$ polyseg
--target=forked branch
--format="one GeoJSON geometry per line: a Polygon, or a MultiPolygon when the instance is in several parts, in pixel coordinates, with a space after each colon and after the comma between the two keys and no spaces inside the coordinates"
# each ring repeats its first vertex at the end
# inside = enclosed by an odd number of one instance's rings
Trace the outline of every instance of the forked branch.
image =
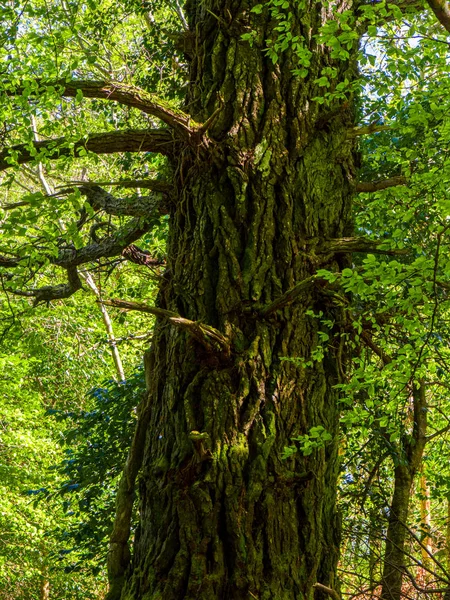
{"type": "MultiPolygon", "coordinates": [[[[35,298],[35,304],[45,301],[49,301],[57,299],[68,298],[82,287],[76,267],[104,258],[109,258],[124,255],[127,259],[131,259],[124,251],[131,246],[129,253],[133,251],[133,243],[156,224],[157,216],[146,220],[140,218],[132,219],[123,227],[114,231],[111,235],[106,236],[99,241],[77,249],[73,246],[65,246],[60,248],[57,256],[45,255],[45,260],[51,264],[66,269],[68,277],[67,283],[54,286],[47,286],[26,290],[13,290],[16,295],[35,298]]],[[[0,259],[0,267],[11,269],[17,268],[21,265],[26,265],[27,257],[7,256],[2,255],[0,259]]],[[[151,260],[144,251],[140,251],[141,255],[139,264],[150,264],[151,260]]],[[[160,264],[159,260],[153,264],[160,264]]]]}

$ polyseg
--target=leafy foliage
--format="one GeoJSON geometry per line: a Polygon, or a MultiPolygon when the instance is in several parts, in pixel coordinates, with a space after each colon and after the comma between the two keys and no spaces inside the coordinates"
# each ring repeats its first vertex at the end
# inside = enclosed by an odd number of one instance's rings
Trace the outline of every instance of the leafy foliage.
{"type": "Polygon", "coordinates": [[[58,552],[59,557],[66,565],[66,571],[77,569],[90,569],[97,575],[105,564],[107,544],[114,514],[115,494],[118,480],[125,462],[135,423],[137,407],[146,389],[142,369],[123,382],[105,381],[104,387],[91,389],[86,409],[81,411],[47,410],[56,420],[65,422],[64,447],[64,460],[55,468],[61,482],[57,491],[41,490],[54,503],[61,504],[63,512],[70,518],[62,521],[63,525],[53,533],[63,546],[58,552]]]}

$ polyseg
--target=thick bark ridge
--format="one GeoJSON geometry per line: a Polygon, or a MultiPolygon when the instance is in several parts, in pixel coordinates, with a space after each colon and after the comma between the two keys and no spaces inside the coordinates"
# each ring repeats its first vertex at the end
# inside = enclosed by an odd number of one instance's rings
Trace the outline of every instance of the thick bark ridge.
{"type": "MultiPolygon", "coordinates": [[[[332,61],[328,50],[316,43],[314,36],[324,19],[332,17],[317,2],[310,10],[292,2],[292,34],[302,36],[313,57],[306,80],[293,75],[297,57],[288,49],[274,66],[265,51],[268,39],[276,39],[277,20],[249,12],[254,4],[244,1],[191,0],[185,5],[190,28],[195,35],[187,106],[194,120],[202,123],[222,105],[208,133],[210,141],[198,151],[187,147],[174,167],[179,198],[171,218],[167,273],[159,295],[159,307],[218,329],[231,343],[231,353],[209,351],[180,328],[158,319],[154,335],[152,367],[148,373],[150,414],[140,481],[140,523],[134,543],[134,555],[121,594],[122,600],[235,600],[254,598],[262,600],[290,600],[324,595],[312,587],[317,581],[334,589],[339,540],[339,520],[334,508],[338,469],[338,393],[334,388],[342,371],[342,348],[338,325],[343,315],[311,285],[293,302],[265,318],[257,308],[270,304],[292,287],[315,273],[317,260],[307,249],[308,241],[352,236],[351,197],[354,190],[352,143],[346,131],[355,124],[348,103],[327,122],[326,109],[310,100],[322,92],[314,83],[325,66],[336,66],[337,76],[332,85],[355,76],[354,61],[332,61]],[[292,437],[320,424],[334,439],[308,457],[297,454],[285,461],[280,456],[292,437]],[[312,310],[330,320],[327,332],[331,338],[324,357],[306,368],[283,357],[310,359],[325,326],[306,312],[312,310]],[[251,28],[258,34],[252,47],[240,36],[251,28]]],[[[347,264],[344,254],[331,257],[328,268],[339,269],[347,264]]]]}

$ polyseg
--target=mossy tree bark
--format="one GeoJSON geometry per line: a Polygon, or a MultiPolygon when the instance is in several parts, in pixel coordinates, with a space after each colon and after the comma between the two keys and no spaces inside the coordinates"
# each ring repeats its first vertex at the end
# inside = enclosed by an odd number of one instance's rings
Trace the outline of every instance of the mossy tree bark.
{"type": "Polygon", "coordinates": [[[329,49],[317,43],[315,35],[334,10],[348,9],[344,1],[326,9],[317,3],[307,7],[291,2],[291,34],[301,36],[312,55],[308,75],[302,79],[292,73],[299,65],[295,53],[288,48],[274,65],[266,54],[267,40],[276,40],[278,21],[264,11],[261,15],[249,12],[254,3],[246,0],[190,0],[185,7],[190,29],[190,82],[186,106],[195,122],[204,122],[217,111],[204,144],[187,146],[173,164],[178,198],[171,215],[167,270],[159,296],[159,307],[218,329],[229,341],[229,346],[207,347],[184,330],[163,319],[157,321],[147,376],[149,388],[146,441],[139,486],[140,522],[134,544],[133,557],[120,596],[124,600],[296,599],[312,597],[316,581],[335,589],[340,526],[334,505],[338,469],[338,383],[343,366],[342,313],[317,287],[307,285],[301,295],[278,310],[262,310],[322,266],[337,271],[347,264],[349,255],[318,252],[321,241],[352,235],[351,198],[354,190],[353,143],[346,133],[354,126],[351,101],[326,107],[311,100],[323,92],[315,82],[324,67],[335,67],[330,87],[355,78],[356,41],[348,60],[333,60],[329,49]],[[285,461],[280,457],[292,438],[321,424],[332,436],[332,441],[309,456],[295,455],[285,461]],[[320,343],[319,331],[327,332],[329,342],[322,360],[312,358],[320,343]],[[252,45],[241,39],[243,32],[257,31],[252,45]],[[307,368],[284,357],[302,358],[312,363],[307,368]],[[309,312],[322,313],[326,326],[309,312]]]}

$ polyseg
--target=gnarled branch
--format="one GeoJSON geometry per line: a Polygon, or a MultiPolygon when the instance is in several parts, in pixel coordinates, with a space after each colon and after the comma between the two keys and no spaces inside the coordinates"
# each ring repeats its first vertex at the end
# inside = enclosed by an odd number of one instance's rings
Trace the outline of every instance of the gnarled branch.
{"type": "MultiPolygon", "coordinates": [[[[76,268],[81,265],[95,261],[101,258],[108,258],[121,255],[123,251],[150,229],[156,222],[157,216],[145,220],[141,218],[132,219],[123,227],[101,240],[78,249],[74,247],[61,247],[57,256],[50,255],[46,257],[50,264],[66,269],[68,274],[68,283],[55,286],[49,286],[28,290],[17,290],[13,292],[17,295],[35,298],[35,304],[40,302],[69,297],[81,288],[81,283],[76,268]]],[[[22,261],[26,261],[28,257],[0,256],[0,267],[12,269],[18,267],[22,261]]],[[[147,265],[150,260],[145,260],[147,265]]],[[[142,257],[141,265],[144,261],[142,257]]]]}
{"type": "Polygon", "coordinates": [[[0,154],[0,171],[10,168],[17,164],[24,164],[36,160],[36,154],[45,153],[45,157],[53,160],[66,156],[80,156],[86,151],[92,152],[96,154],[108,154],[122,152],[154,152],[166,155],[172,154],[175,150],[177,145],[170,131],[166,129],[151,129],[147,130],[132,130],[107,132],[89,135],[87,138],[78,140],[72,143],[66,137],[43,141],[36,141],[17,145],[4,149],[0,154]]]}
{"type": "Polygon", "coordinates": [[[114,233],[101,239],[98,243],[95,242],[79,249],[71,248],[62,248],[56,257],[49,257],[51,263],[57,266],[67,268],[71,266],[77,266],[97,260],[101,258],[108,258],[120,255],[125,248],[137,240],[155,225],[155,219],[145,220],[141,218],[132,219],[121,228],[116,230],[114,233]]]}
{"type": "Polygon", "coordinates": [[[12,291],[16,295],[28,297],[33,297],[34,301],[33,305],[35,306],[43,302],[49,302],[53,300],[68,298],[83,287],[76,267],[67,267],[67,275],[68,279],[67,283],[53,286],[45,286],[38,288],[25,291],[18,290],[12,291]]]}

